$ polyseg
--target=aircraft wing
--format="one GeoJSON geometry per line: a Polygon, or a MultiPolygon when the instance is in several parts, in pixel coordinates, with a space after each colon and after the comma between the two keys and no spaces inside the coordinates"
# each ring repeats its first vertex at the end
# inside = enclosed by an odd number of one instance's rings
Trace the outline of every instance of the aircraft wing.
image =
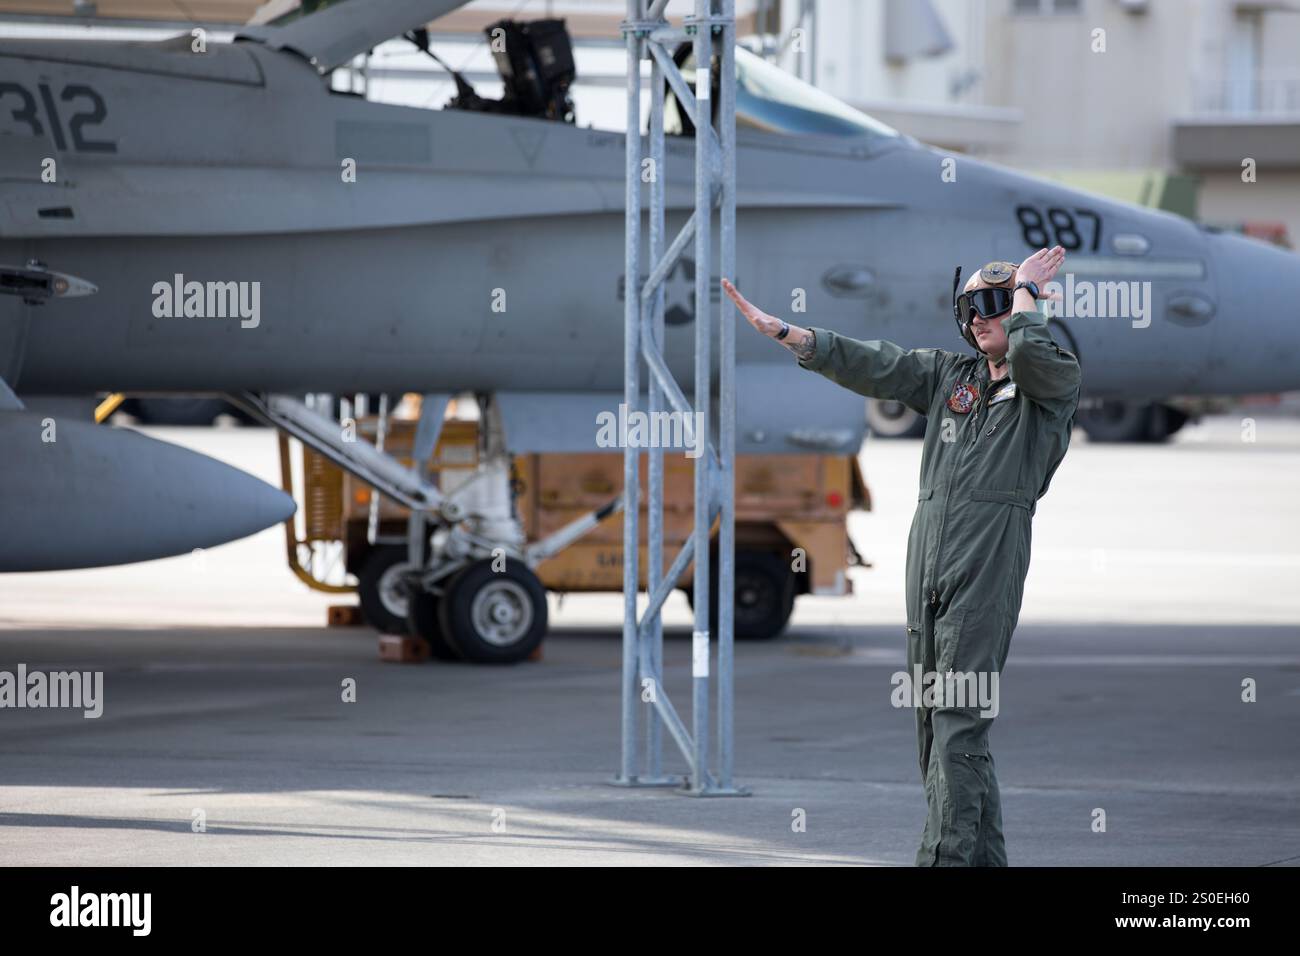
{"type": "Polygon", "coordinates": [[[323,74],[360,54],[410,29],[420,27],[466,4],[470,0],[345,0],[280,26],[270,24],[247,26],[236,32],[236,39],[256,40],[275,50],[287,49],[309,58],[323,74]]]}

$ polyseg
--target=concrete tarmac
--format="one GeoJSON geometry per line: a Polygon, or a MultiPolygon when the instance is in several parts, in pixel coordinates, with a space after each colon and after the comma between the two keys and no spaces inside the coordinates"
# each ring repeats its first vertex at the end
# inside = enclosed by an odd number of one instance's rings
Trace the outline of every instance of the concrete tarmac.
{"type": "MultiPolygon", "coordinates": [[[[553,630],[542,661],[505,668],[379,662],[373,631],[323,627],[326,598],[309,592],[285,570],[279,529],[208,552],[124,568],[0,577],[0,669],[103,671],[104,713],[96,720],[70,710],[0,709],[0,861],[8,865],[479,864],[910,864],[925,814],[910,711],[891,706],[891,675],[903,667],[902,559],[915,496],[919,443],[868,441],[861,456],[876,508],[851,522],[855,543],[873,566],[851,572],[857,592],[850,598],[800,598],[790,631],[773,643],[737,647],[736,774],[749,798],[694,799],[665,790],[610,787],[619,759],[619,596],[552,597],[553,630]],[[355,680],[356,702],[341,700],[347,679],[355,680]]],[[[1001,711],[992,733],[1012,865],[1294,865],[1300,861],[1300,548],[1300,421],[1261,417],[1249,436],[1236,415],[1187,429],[1169,447],[1090,446],[1080,435],[1039,508],[1025,606],[1001,686],[1001,711]],[[1242,702],[1242,681],[1255,681],[1257,701],[1242,702]]],[[[274,439],[263,430],[154,430],[153,435],[199,448],[273,480],[274,439]]],[[[690,618],[676,594],[667,609],[666,689],[689,723],[690,618]]],[[[668,743],[665,766],[679,775],[686,767],[668,743]]]]}

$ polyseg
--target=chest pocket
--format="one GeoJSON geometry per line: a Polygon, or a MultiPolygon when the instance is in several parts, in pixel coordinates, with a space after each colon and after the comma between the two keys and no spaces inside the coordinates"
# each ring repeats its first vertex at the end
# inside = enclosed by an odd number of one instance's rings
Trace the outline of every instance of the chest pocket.
{"type": "Polygon", "coordinates": [[[1019,416],[1020,402],[1016,397],[1011,399],[990,405],[986,411],[986,423],[998,423],[1010,420],[1019,416]]]}
{"type": "Polygon", "coordinates": [[[980,437],[980,441],[993,437],[1013,423],[1019,417],[1021,410],[1021,398],[1014,395],[1006,399],[988,404],[984,410],[979,424],[983,433],[980,437]]]}

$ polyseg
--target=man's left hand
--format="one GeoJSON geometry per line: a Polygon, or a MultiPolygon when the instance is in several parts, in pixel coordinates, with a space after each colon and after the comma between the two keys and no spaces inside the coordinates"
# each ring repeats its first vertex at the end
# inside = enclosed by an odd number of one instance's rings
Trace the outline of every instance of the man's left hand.
{"type": "Polygon", "coordinates": [[[1042,290],[1046,283],[1051,281],[1064,261],[1065,252],[1062,246],[1058,245],[1049,249],[1041,249],[1030,256],[1017,268],[1016,282],[1032,281],[1042,290]]]}

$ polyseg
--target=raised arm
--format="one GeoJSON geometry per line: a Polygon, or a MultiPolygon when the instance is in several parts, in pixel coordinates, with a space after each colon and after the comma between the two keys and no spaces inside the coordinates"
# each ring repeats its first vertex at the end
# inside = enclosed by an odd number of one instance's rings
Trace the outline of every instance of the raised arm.
{"type": "Polygon", "coordinates": [[[890,342],[881,340],[856,340],[825,329],[799,327],[767,314],[744,298],[729,280],[723,278],[722,288],[754,328],[765,336],[775,339],[795,355],[801,367],[818,372],[837,384],[868,397],[899,401],[921,414],[928,414],[932,396],[942,377],[947,353],[931,349],[905,350],[890,342]],[[780,338],[783,328],[789,328],[784,337],[780,338]]]}
{"type": "MultiPolygon", "coordinates": [[[[1041,404],[1074,398],[1080,386],[1081,376],[1079,364],[1074,355],[1056,345],[1049,332],[1046,316],[1039,312],[1033,295],[1026,289],[1018,286],[1014,294],[1012,314],[1003,319],[1001,324],[1008,338],[1007,361],[1011,377],[1025,395],[1041,404]]],[[[1041,290],[1052,279],[1064,261],[1065,253],[1061,246],[1039,250],[1026,259],[1017,269],[1016,280],[1034,282],[1041,290]]]]}
{"type": "Polygon", "coordinates": [[[1026,396],[1040,403],[1071,398],[1079,389],[1081,378],[1080,366],[1075,356],[1057,345],[1050,336],[1045,315],[1036,311],[1017,311],[1001,321],[1008,336],[1007,360],[1011,378],[1026,396]]]}

